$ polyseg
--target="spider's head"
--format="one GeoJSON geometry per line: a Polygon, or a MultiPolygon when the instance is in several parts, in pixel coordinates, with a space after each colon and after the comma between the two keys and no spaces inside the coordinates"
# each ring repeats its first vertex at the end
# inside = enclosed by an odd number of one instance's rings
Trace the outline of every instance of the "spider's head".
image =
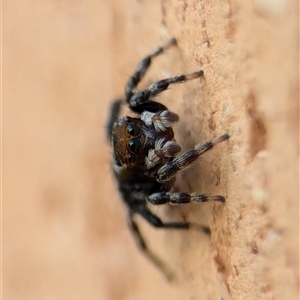
{"type": "Polygon", "coordinates": [[[145,156],[144,141],[143,134],[141,126],[142,126],[143,122],[138,119],[129,117],[128,116],[118,120],[114,125],[112,131],[112,139],[115,163],[120,166],[134,167],[142,161],[144,162],[145,156]]]}

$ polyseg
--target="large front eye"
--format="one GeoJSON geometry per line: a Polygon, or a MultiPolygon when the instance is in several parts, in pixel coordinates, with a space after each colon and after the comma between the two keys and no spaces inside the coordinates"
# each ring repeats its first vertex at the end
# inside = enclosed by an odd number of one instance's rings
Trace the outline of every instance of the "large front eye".
{"type": "Polygon", "coordinates": [[[129,150],[134,153],[140,150],[141,148],[141,142],[137,139],[131,139],[128,143],[129,150]]]}
{"type": "Polygon", "coordinates": [[[132,124],[129,124],[126,128],[127,132],[132,136],[138,136],[140,133],[140,128],[136,125],[132,124]]]}

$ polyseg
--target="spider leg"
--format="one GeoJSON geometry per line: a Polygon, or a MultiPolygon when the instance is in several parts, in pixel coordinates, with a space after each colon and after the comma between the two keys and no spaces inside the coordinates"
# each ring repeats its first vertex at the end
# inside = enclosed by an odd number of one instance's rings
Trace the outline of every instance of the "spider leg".
{"type": "Polygon", "coordinates": [[[164,110],[154,113],[148,111],[144,111],[141,115],[140,117],[143,122],[148,126],[154,125],[156,132],[162,132],[166,131],[168,127],[170,127],[179,120],[179,116],[176,114],[168,110],[164,110]]]}
{"type": "Polygon", "coordinates": [[[134,214],[138,214],[145,218],[152,226],[159,228],[172,229],[187,229],[192,228],[199,229],[206,234],[210,236],[210,228],[206,226],[196,224],[188,222],[173,222],[163,223],[156,215],[151,212],[145,204],[146,203],[136,202],[127,202],[129,206],[128,224],[131,231],[134,236],[136,242],[141,251],[161,270],[165,277],[169,280],[175,279],[175,275],[160,258],[151,251],[148,247],[139,229],[138,225],[134,219],[134,214]]]}
{"type": "Polygon", "coordinates": [[[161,221],[161,219],[151,212],[146,205],[139,205],[139,206],[135,208],[135,212],[139,214],[151,225],[157,228],[168,229],[182,229],[180,230],[196,229],[200,230],[204,233],[208,235],[210,235],[210,228],[206,226],[189,222],[165,222],[161,221]]]}
{"type": "Polygon", "coordinates": [[[175,176],[177,172],[185,168],[191,164],[200,156],[220,143],[230,138],[228,134],[224,134],[210,141],[203,143],[205,144],[200,144],[196,145],[194,149],[189,150],[177,156],[171,161],[167,163],[160,168],[157,173],[156,178],[158,182],[163,182],[171,180],[175,176]]]}
{"type": "Polygon", "coordinates": [[[224,197],[219,195],[211,196],[203,194],[195,194],[197,193],[190,194],[179,192],[180,193],[162,192],[157,192],[159,193],[154,193],[148,196],[147,201],[151,203],[151,204],[158,205],[169,203],[174,204],[184,204],[192,202],[203,202],[214,201],[225,202],[225,198],[224,197]]]}
{"type": "Polygon", "coordinates": [[[172,38],[163,45],[157,48],[151,53],[141,60],[136,69],[134,73],[129,79],[125,87],[125,95],[128,102],[131,97],[132,97],[133,93],[133,91],[141,80],[145,74],[149,67],[153,58],[163,53],[165,50],[174,45],[176,45],[176,39],[172,38]]]}
{"type": "Polygon", "coordinates": [[[122,100],[118,99],[113,102],[110,108],[110,113],[109,118],[106,125],[106,136],[108,141],[111,141],[111,134],[114,122],[117,121],[122,103],[122,100]]]}
{"type": "MultiPolygon", "coordinates": [[[[166,138],[160,138],[155,141],[155,143],[154,148],[148,150],[148,154],[145,158],[145,163],[147,168],[150,169],[154,167],[160,163],[162,159],[175,157],[176,154],[181,151],[181,145],[177,144],[175,140],[169,140],[166,138]]],[[[158,125],[161,126],[165,126],[162,124],[158,125]]]]}
{"type": "Polygon", "coordinates": [[[166,266],[162,260],[158,257],[148,248],[144,239],[140,231],[138,226],[133,217],[133,213],[131,212],[130,211],[128,219],[129,223],[129,227],[134,236],[138,246],[144,253],[154,264],[156,266],[161,270],[168,280],[173,280],[174,276],[173,272],[166,266]]]}
{"type": "Polygon", "coordinates": [[[149,222],[149,224],[157,228],[172,229],[181,229],[186,230],[190,228],[192,223],[188,222],[168,222],[164,223],[161,219],[150,211],[146,205],[140,205],[134,208],[136,213],[140,214],[145,220],[149,222]]]}
{"type": "Polygon", "coordinates": [[[167,109],[168,108],[164,105],[158,102],[154,101],[151,101],[146,103],[140,104],[138,106],[134,107],[129,106],[129,107],[132,111],[136,113],[141,114],[146,111],[153,113],[156,113],[162,111],[166,111],[167,109]]]}
{"type": "Polygon", "coordinates": [[[201,70],[196,72],[188,74],[185,74],[169,78],[164,79],[153,83],[146,89],[142,91],[136,92],[137,93],[131,95],[131,97],[127,100],[131,109],[136,112],[141,112],[141,108],[139,107],[143,107],[145,104],[150,102],[153,97],[162,92],[166,90],[169,86],[170,85],[174,84],[183,83],[190,80],[196,79],[203,76],[203,71],[201,70]]]}

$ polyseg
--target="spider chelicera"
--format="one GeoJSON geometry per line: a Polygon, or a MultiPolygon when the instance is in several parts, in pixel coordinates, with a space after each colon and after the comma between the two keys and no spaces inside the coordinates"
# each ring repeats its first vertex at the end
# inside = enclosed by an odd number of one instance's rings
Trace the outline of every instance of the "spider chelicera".
{"type": "MultiPolygon", "coordinates": [[[[149,205],[160,205],[168,203],[179,204],[194,202],[200,202],[215,201],[224,202],[225,198],[219,195],[211,196],[203,194],[179,192],[172,192],[176,174],[194,162],[198,157],[218,144],[228,139],[230,135],[224,134],[202,144],[197,144],[194,148],[182,153],[180,145],[176,142],[172,127],[179,119],[178,115],[168,110],[166,106],[153,100],[157,95],[165,90],[171,85],[197,79],[203,76],[203,70],[187,74],[156,81],[144,90],[140,91],[135,90],[138,84],[144,76],[150,65],[153,58],[161,54],[170,47],[176,44],[176,39],[171,39],[141,60],[133,74],[129,79],[125,87],[125,99],[115,101],[112,105],[110,116],[107,126],[107,138],[111,142],[113,150],[113,157],[112,168],[118,185],[119,191],[128,208],[128,216],[129,226],[136,239],[138,245],[144,252],[164,273],[170,279],[172,274],[165,265],[148,247],[134,218],[136,214],[140,215],[153,226],[157,228],[174,229],[181,229],[185,230],[191,228],[194,224],[185,221],[177,222],[164,222],[149,209],[149,205]],[[119,118],[120,107],[123,103],[128,105],[129,109],[137,115],[134,117],[127,116],[119,118]]],[[[204,231],[210,230],[203,226],[204,231]]]]}

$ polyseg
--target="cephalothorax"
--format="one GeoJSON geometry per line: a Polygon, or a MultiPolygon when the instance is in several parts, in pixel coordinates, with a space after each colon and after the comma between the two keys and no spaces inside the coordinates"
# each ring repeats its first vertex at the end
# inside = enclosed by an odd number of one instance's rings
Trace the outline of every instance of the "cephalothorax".
{"type": "Polygon", "coordinates": [[[124,100],[118,100],[113,103],[110,117],[107,127],[107,136],[113,147],[113,171],[118,184],[121,195],[128,208],[128,215],[129,225],[140,247],[151,260],[170,278],[171,274],[159,258],[154,255],[147,246],[134,219],[134,215],[138,214],[145,218],[150,224],[158,228],[175,229],[188,229],[193,225],[189,222],[164,222],[149,210],[148,204],[159,205],[167,203],[180,204],[184,203],[214,201],[224,202],[225,198],[219,195],[215,196],[210,196],[203,194],[179,192],[171,192],[178,171],[182,170],[195,161],[198,157],[218,144],[228,139],[229,135],[225,134],[205,143],[196,145],[194,149],[181,153],[181,146],[176,142],[172,127],[179,119],[178,115],[170,111],[162,104],[153,100],[158,94],[164,91],[171,85],[203,77],[203,71],[199,71],[185,75],[176,76],[155,82],[143,91],[135,91],[136,87],[145,74],[153,58],[164,52],[169,47],[176,44],[176,40],[172,39],[156,49],[139,63],[135,71],[126,84],[124,100]],[[132,117],[126,116],[119,119],[119,114],[122,103],[126,104],[136,116],[132,117]]]}

